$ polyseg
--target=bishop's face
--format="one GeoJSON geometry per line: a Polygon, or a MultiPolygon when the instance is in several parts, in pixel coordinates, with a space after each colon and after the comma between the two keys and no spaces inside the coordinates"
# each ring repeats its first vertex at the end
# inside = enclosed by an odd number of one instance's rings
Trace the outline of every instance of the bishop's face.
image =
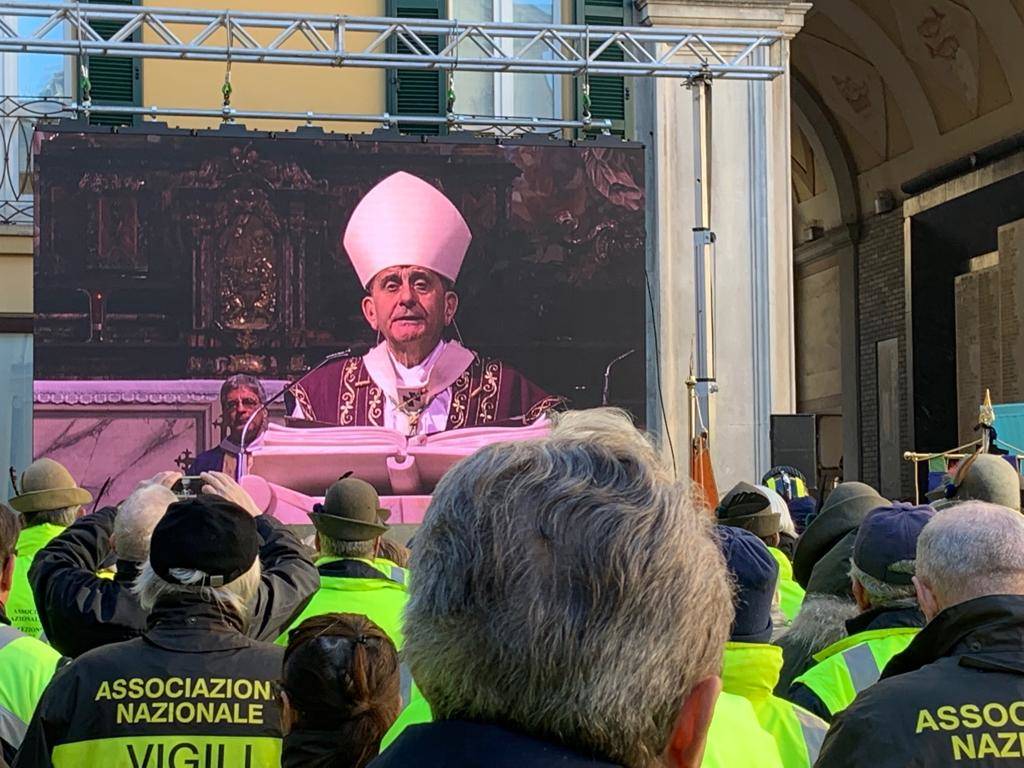
{"type": "Polygon", "coordinates": [[[398,266],[383,270],[374,277],[369,287],[370,293],[363,299],[362,306],[365,318],[371,327],[385,338],[396,357],[405,365],[418,364],[434,349],[441,339],[443,329],[452,322],[458,305],[458,296],[452,291],[447,289],[441,277],[429,269],[415,266],[398,266]]]}

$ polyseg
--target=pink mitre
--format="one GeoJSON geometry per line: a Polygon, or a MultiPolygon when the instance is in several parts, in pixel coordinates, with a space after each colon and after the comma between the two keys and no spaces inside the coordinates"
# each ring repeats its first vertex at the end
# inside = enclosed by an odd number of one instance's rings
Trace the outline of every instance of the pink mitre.
{"type": "Polygon", "coordinates": [[[467,224],[458,210],[446,196],[431,184],[407,172],[397,172],[381,181],[366,194],[352,213],[343,238],[343,244],[363,287],[367,286],[376,274],[389,267],[411,265],[427,268],[455,283],[472,237],[467,224]]]}

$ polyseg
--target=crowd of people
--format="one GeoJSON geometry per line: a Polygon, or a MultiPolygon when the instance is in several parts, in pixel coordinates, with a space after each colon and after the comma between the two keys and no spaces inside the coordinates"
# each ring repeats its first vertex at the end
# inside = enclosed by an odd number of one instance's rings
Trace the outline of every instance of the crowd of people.
{"type": "Polygon", "coordinates": [[[555,414],[548,437],[485,447],[453,467],[438,484],[423,522],[406,548],[389,535],[388,514],[372,486],[353,476],[339,478],[309,514],[316,535],[307,542],[263,512],[231,476],[210,468],[197,495],[172,491],[181,474],[167,471],[142,482],[124,501],[84,514],[92,498],[59,463],[42,457],[24,471],[9,505],[0,509],[0,765],[150,768],[375,768],[463,766],[470,768],[697,768],[811,768],[1024,765],[1024,523],[1019,472],[1003,457],[981,453],[964,462],[933,505],[891,501],[861,482],[842,482],[818,504],[797,471],[780,467],[757,484],[739,483],[711,510],[698,491],[678,481],[654,444],[620,410],[596,409],[555,414]]]}

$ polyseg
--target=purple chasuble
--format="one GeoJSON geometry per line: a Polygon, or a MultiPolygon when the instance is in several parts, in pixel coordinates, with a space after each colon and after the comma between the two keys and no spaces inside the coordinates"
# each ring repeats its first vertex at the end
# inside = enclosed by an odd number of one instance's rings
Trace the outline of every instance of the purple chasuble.
{"type": "MultiPolygon", "coordinates": [[[[474,354],[473,361],[451,386],[452,400],[447,419],[446,430],[484,426],[522,426],[533,422],[546,412],[563,403],[561,398],[549,395],[517,371],[496,359],[484,358],[474,354]]],[[[361,356],[335,361],[309,376],[294,392],[304,418],[341,426],[384,426],[384,391],[371,377],[361,356]]]]}

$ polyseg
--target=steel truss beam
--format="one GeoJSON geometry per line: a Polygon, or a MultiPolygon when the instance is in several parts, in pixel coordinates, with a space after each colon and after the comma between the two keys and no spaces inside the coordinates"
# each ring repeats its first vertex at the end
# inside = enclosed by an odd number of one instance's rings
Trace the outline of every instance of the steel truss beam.
{"type": "Polygon", "coordinates": [[[475,131],[492,130],[501,135],[515,133],[551,132],[567,129],[611,129],[611,121],[602,119],[574,120],[551,118],[484,116],[462,114],[438,115],[347,114],[313,111],[299,112],[248,110],[229,107],[218,109],[171,107],[150,107],[85,104],[66,97],[32,97],[0,96],[0,119],[25,120],[40,120],[73,119],[91,112],[121,115],[135,115],[156,120],[168,117],[200,117],[217,119],[227,122],[250,119],[263,120],[283,120],[291,123],[338,122],[373,124],[388,127],[398,124],[446,125],[455,130],[470,129],[475,131]]]}
{"type": "Polygon", "coordinates": [[[170,59],[358,67],[481,71],[568,75],[601,75],[770,80],[785,70],[772,54],[782,36],[780,32],[760,30],[715,30],[481,22],[247,12],[93,4],[5,2],[0,7],[0,51],[170,59]],[[32,33],[22,36],[12,19],[33,18],[41,21],[32,33]],[[96,22],[115,22],[123,26],[107,40],[92,26],[96,22]],[[64,24],[71,30],[60,39],[45,39],[64,24]]]}

